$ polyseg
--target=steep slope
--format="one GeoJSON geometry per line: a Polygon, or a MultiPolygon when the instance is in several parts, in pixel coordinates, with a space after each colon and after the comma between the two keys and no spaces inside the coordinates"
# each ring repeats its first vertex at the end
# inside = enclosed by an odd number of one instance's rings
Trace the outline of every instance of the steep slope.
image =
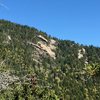
{"type": "Polygon", "coordinates": [[[47,35],[47,34],[34,28],[9,22],[10,21],[0,20],[0,74],[0,94],[1,92],[0,96],[1,100],[5,100],[9,97],[9,100],[23,100],[21,99],[30,100],[78,100],[82,99],[82,100],[86,99],[91,100],[99,100],[100,96],[100,80],[100,76],[99,78],[100,72],[100,48],[92,46],[84,46],[68,40],[60,40],[47,35]]]}

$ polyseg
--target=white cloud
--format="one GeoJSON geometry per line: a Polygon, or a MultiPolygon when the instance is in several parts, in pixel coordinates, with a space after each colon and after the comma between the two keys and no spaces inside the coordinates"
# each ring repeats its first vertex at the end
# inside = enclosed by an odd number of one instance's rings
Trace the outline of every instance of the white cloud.
{"type": "Polygon", "coordinates": [[[0,2],[0,6],[1,6],[6,9],[9,10],[9,7],[8,7],[4,4],[0,2]]]}

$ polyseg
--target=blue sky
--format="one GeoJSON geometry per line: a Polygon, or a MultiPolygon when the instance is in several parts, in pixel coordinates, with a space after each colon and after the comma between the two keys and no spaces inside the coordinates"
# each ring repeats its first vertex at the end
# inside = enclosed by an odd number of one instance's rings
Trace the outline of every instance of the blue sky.
{"type": "Polygon", "coordinates": [[[13,22],[18,22],[16,23],[24,24],[35,27],[38,29],[43,31],[53,36],[57,37],[61,39],[66,39],[75,41],[79,43],[90,45],[91,44],[96,46],[100,46],[100,6],[100,0],[0,0],[0,19],[4,19],[9,20],[13,22]]]}

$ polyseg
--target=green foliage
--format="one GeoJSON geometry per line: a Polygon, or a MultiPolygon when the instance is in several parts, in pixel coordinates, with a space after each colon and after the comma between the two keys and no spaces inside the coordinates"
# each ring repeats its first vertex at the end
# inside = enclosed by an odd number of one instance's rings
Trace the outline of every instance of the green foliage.
{"type": "Polygon", "coordinates": [[[43,32],[36,30],[38,29],[27,27],[29,26],[22,26],[18,24],[12,23],[8,21],[0,20],[0,72],[4,72],[6,71],[10,73],[12,75],[18,76],[20,81],[9,84],[9,88],[0,91],[0,99],[3,100],[99,100],[100,98],[100,48],[91,46],[84,46],[77,44],[73,41],[59,40],[55,38],[51,38],[51,36],[49,36],[43,32]],[[39,40],[38,35],[42,35],[43,36],[49,41],[51,40],[49,39],[55,39],[57,42],[55,53],[56,54],[56,58],[55,60],[49,56],[48,55],[42,56],[44,55],[37,54],[37,50],[34,46],[27,44],[27,40],[33,43],[37,43],[39,40]],[[85,53],[81,52],[83,56],[80,60],[78,57],[78,52],[83,48],[85,49],[85,53]],[[34,72],[34,76],[35,77],[30,79],[27,75],[32,76],[34,72]],[[32,59],[34,59],[40,61],[39,63],[38,63],[32,59]],[[8,37],[9,35],[11,38],[10,40],[8,37]],[[88,61],[88,64],[84,62],[88,61]],[[36,79],[36,83],[34,79],[34,78],[36,79]],[[36,52],[37,56],[35,54],[36,52]]]}

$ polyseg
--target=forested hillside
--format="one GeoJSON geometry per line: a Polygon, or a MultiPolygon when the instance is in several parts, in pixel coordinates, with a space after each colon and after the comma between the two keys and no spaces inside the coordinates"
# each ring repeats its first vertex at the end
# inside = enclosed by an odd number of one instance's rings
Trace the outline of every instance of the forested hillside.
{"type": "Polygon", "coordinates": [[[43,32],[38,30],[35,28],[10,22],[11,21],[0,20],[0,100],[100,100],[100,49],[99,47],[89,46],[84,46],[73,41],[67,40],[61,40],[50,36],[43,32]]]}

